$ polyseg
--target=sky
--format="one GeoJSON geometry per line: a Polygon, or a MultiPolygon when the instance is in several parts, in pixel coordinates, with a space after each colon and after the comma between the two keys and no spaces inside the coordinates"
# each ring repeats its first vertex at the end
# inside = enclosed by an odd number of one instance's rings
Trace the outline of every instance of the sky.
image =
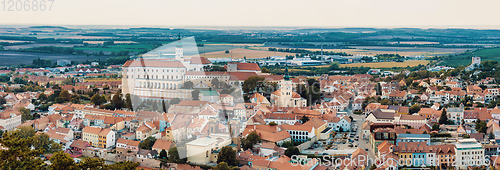
{"type": "MultiPolygon", "coordinates": [[[[499,0],[54,0],[50,11],[48,11],[49,1],[45,11],[20,10],[8,11],[10,0],[0,0],[0,25],[117,25],[140,26],[187,27],[197,26],[268,27],[419,27],[423,28],[458,27],[462,28],[499,29],[500,23],[499,0]]],[[[36,0],[27,0],[31,2],[36,0]]]]}

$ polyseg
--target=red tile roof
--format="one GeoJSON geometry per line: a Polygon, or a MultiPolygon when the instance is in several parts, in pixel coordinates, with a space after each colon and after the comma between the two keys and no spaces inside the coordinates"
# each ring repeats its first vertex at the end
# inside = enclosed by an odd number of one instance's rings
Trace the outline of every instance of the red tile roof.
{"type": "Polygon", "coordinates": [[[193,57],[190,59],[190,63],[193,64],[208,64],[213,63],[204,57],[193,57]]]}
{"type": "Polygon", "coordinates": [[[169,61],[154,59],[141,59],[137,60],[129,60],[122,66],[125,67],[167,67],[182,68],[186,67],[179,61],[169,61]]]}
{"type": "Polygon", "coordinates": [[[237,65],[237,69],[240,70],[251,70],[260,71],[261,69],[257,63],[238,63],[237,65]]]}

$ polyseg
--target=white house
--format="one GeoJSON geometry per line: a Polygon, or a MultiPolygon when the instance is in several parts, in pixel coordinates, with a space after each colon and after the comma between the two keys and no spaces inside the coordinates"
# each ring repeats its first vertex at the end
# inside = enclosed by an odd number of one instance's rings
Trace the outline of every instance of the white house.
{"type": "Polygon", "coordinates": [[[394,110],[382,109],[379,108],[379,109],[374,110],[367,115],[366,120],[375,123],[392,123],[394,122],[395,112],[394,110]]]}
{"type": "Polygon", "coordinates": [[[344,116],[342,117],[336,117],[328,119],[327,120],[327,127],[331,128],[335,131],[339,132],[341,128],[343,132],[348,131],[350,131],[351,127],[351,120],[348,116],[344,116]]]}

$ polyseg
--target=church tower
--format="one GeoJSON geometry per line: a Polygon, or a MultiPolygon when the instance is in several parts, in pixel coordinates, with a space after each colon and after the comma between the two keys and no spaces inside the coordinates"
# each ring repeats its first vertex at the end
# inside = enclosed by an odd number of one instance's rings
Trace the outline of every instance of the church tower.
{"type": "Polygon", "coordinates": [[[181,40],[181,36],[179,32],[177,42],[175,50],[175,59],[179,61],[182,61],[183,57],[183,48],[181,40]]]}
{"type": "Polygon", "coordinates": [[[293,90],[292,86],[292,82],[288,74],[288,68],[286,65],[284,80],[280,81],[279,84],[281,91],[281,96],[280,98],[278,107],[289,107],[291,102],[293,90]]]}

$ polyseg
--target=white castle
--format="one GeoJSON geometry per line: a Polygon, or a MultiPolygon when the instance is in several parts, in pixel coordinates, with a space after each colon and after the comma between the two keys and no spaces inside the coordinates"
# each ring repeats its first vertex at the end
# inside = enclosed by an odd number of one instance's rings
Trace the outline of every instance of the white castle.
{"type": "MultiPolygon", "coordinates": [[[[211,66],[212,64],[209,60],[203,57],[196,57],[184,56],[184,50],[179,35],[179,38],[175,45],[175,54],[164,54],[161,52],[156,52],[145,55],[137,59],[128,61],[123,65],[122,74],[122,88],[123,94],[129,93],[141,97],[159,99],[169,99],[173,98],[190,99],[192,90],[180,89],[185,81],[190,80],[186,77],[193,74],[197,75],[203,73],[204,66],[211,66]]],[[[196,78],[204,78],[208,76],[203,75],[196,78]]]]}

